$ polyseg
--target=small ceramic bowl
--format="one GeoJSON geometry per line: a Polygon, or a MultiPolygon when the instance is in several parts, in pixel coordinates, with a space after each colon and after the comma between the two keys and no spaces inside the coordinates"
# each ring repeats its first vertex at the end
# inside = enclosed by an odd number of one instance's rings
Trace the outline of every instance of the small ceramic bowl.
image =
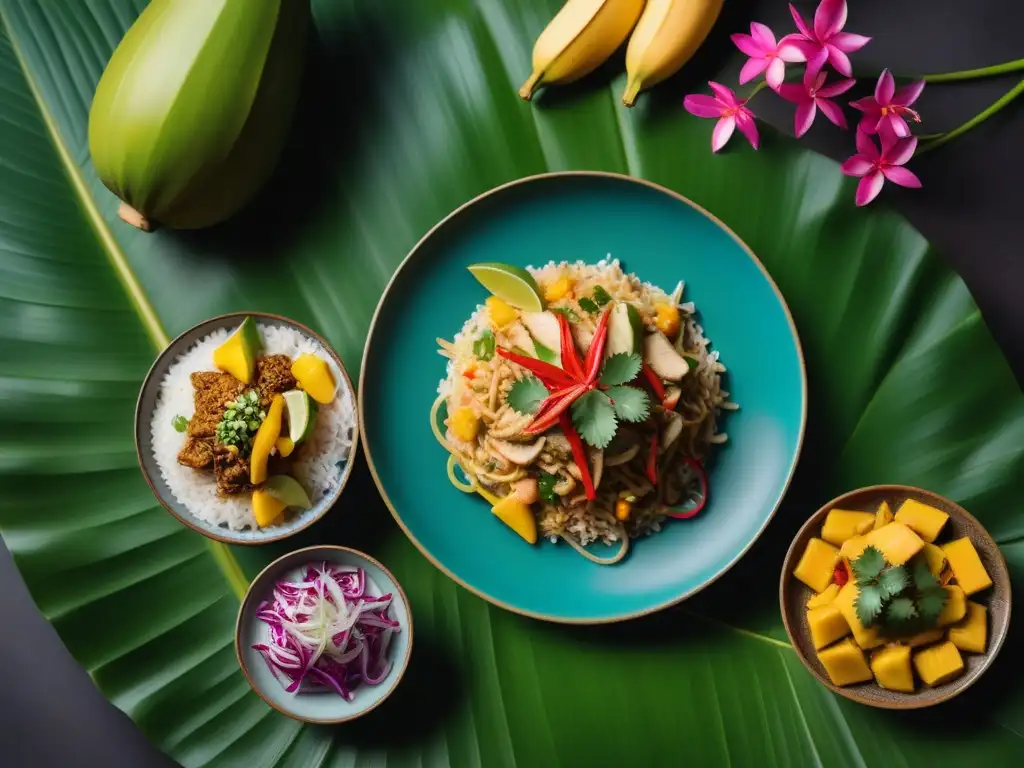
{"type": "Polygon", "coordinates": [[[821,683],[837,694],[866,705],[886,709],[914,709],[932,706],[948,700],[970,687],[987,669],[998,654],[1008,632],[1011,610],[1011,585],[1007,565],[995,542],[978,520],[953,501],[923,489],[900,485],[882,485],[858,489],[839,496],[822,507],[801,527],[786,555],[780,580],[780,602],[785,627],[799,659],[821,683]],[[826,515],[832,509],[875,512],[882,501],[887,501],[894,514],[905,499],[914,499],[944,511],[950,516],[936,543],[941,544],[965,536],[969,537],[993,583],[992,587],[968,598],[987,606],[988,634],[987,652],[983,654],[962,653],[965,669],[960,676],[944,684],[929,688],[918,680],[917,691],[910,694],[883,689],[873,681],[840,687],[833,684],[817,656],[806,619],[806,603],[813,591],[794,577],[793,572],[809,539],[819,536],[826,515]]]}
{"type": "Polygon", "coordinates": [[[407,598],[400,585],[383,565],[368,555],[349,548],[329,545],[319,545],[291,552],[272,562],[252,582],[241,604],[236,624],[235,639],[236,654],[242,671],[253,690],[271,707],[292,718],[314,724],[339,724],[359,717],[378,707],[395,689],[405,673],[411,654],[413,642],[413,621],[407,598]],[[259,652],[251,648],[255,644],[268,642],[269,629],[256,615],[260,603],[271,595],[275,584],[281,580],[292,580],[301,575],[310,563],[325,561],[346,567],[365,569],[367,579],[367,592],[374,596],[391,593],[393,597],[390,615],[400,623],[400,631],[393,636],[388,654],[392,664],[390,671],[380,684],[373,686],[361,685],[350,702],[331,690],[296,693],[287,693],[284,684],[276,678],[259,652]]]}
{"type": "MultiPolygon", "coordinates": [[[[231,544],[256,545],[284,539],[318,521],[338,500],[350,477],[359,440],[355,390],[341,360],[324,339],[306,326],[281,316],[255,312],[244,312],[223,315],[204,321],[178,336],[160,353],[143,382],[135,411],[135,441],[138,460],[144,477],[160,504],[185,525],[209,538],[231,544]],[[152,418],[157,405],[162,381],[170,368],[181,355],[203,338],[220,329],[235,330],[247,316],[255,320],[258,327],[283,326],[299,332],[317,344],[333,371],[338,387],[337,397],[345,399],[352,413],[351,445],[336,487],[309,509],[293,515],[283,524],[261,529],[234,530],[199,519],[175,496],[161,472],[153,453],[152,418]]],[[[215,370],[211,362],[198,370],[215,370]]]]}

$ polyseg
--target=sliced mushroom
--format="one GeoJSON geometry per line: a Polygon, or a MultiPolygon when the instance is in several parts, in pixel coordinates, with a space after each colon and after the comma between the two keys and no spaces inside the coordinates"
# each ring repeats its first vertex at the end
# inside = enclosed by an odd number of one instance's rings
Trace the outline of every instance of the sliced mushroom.
{"type": "Polygon", "coordinates": [[[547,435],[547,442],[546,449],[554,455],[565,457],[571,455],[571,445],[563,433],[559,432],[553,432],[547,435]]]}
{"type": "Polygon", "coordinates": [[[680,381],[689,371],[689,364],[680,353],[676,351],[671,342],[659,331],[646,336],[644,342],[643,359],[660,378],[669,381],[680,381]]]}
{"type": "Polygon", "coordinates": [[[598,449],[591,452],[592,470],[591,474],[593,486],[596,490],[600,485],[603,474],[604,464],[605,466],[604,450],[598,449]]]}
{"type": "Polygon", "coordinates": [[[665,426],[661,433],[660,440],[661,449],[666,450],[679,437],[682,431],[684,423],[683,418],[677,413],[673,411],[664,411],[665,421],[665,426]]]}
{"type": "Polygon", "coordinates": [[[576,486],[576,482],[569,474],[562,474],[559,481],[553,486],[553,492],[562,497],[566,496],[574,490],[576,486]]]}
{"type": "Polygon", "coordinates": [[[609,467],[621,465],[629,462],[635,457],[639,450],[640,445],[635,443],[621,453],[611,455],[605,458],[604,464],[609,467]]]}
{"type": "Polygon", "coordinates": [[[491,447],[501,456],[514,464],[524,466],[529,464],[537,458],[543,449],[546,439],[543,435],[531,444],[523,444],[494,439],[489,440],[491,447]]]}
{"type": "Polygon", "coordinates": [[[577,464],[573,461],[567,464],[567,469],[569,473],[577,480],[582,480],[582,474],[577,464]]]}

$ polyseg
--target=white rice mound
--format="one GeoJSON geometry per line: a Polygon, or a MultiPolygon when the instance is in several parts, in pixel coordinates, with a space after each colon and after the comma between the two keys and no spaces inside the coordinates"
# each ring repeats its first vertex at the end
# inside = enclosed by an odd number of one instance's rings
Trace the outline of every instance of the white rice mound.
{"type": "MultiPolygon", "coordinates": [[[[162,380],[151,423],[152,451],[162,476],[174,497],[198,519],[215,526],[225,526],[234,532],[257,528],[249,493],[225,497],[217,495],[215,478],[212,473],[192,469],[178,463],[177,456],[187,436],[175,430],[172,422],[177,415],[190,419],[194,413],[194,392],[190,379],[191,373],[217,370],[213,364],[213,351],[229,337],[229,331],[222,328],[193,344],[175,360],[162,380]]],[[[303,353],[312,353],[329,362],[334,373],[338,388],[335,400],[329,405],[320,404],[313,433],[296,450],[291,473],[307,492],[314,507],[334,490],[340,482],[351,453],[355,418],[354,395],[322,345],[299,331],[281,325],[259,325],[264,344],[263,355],[282,354],[294,358],[303,353]]]]}

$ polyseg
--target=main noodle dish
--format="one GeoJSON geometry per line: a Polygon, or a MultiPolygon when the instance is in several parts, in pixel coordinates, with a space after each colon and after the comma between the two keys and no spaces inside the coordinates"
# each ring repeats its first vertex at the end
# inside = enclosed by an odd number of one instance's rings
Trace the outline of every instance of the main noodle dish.
{"type": "Polygon", "coordinates": [[[564,540],[587,558],[604,565],[619,562],[628,552],[630,540],[659,531],[665,518],[691,518],[705,507],[709,491],[705,466],[713,447],[728,440],[717,428],[720,412],[737,408],[721,385],[725,369],[697,321],[693,302],[684,302],[682,281],[671,294],[623,270],[617,260],[552,264],[536,269],[493,263],[475,264],[468,269],[492,294],[450,341],[438,338],[439,352],[449,360],[430,418],[438,441],[449,451],[448,476],[458,490],[483,495],[498,518],[533,545],[541,535],[554,542],[564,540]],[[613,555],[601,558],[586,549],[594,541],[618,547],[613,555]]]}

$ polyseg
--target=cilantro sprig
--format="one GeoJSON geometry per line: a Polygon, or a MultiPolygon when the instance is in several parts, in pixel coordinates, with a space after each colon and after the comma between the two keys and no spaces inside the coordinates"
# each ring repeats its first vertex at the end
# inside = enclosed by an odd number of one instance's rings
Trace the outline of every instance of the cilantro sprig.
{"type": "Polygon", "coordinates": [[[487,329],[473,342],[473,355],[484,361],[489,361],[494,357],[496,346],[496,340],[494,334],[491,330],[487,329]]]}
{"type": "Polygon", "coordinates": [[[908,634],[934,627],[948,599],[948,595],[931,572],[923,555],[919,555],[906,565],[894,566],[886,561],[882,552],[873,546],[869,546],[851,564],[858,591],[855,606],[858,619],[864,627],[878,626],[883,632],[897,635],[908,634]]]}

